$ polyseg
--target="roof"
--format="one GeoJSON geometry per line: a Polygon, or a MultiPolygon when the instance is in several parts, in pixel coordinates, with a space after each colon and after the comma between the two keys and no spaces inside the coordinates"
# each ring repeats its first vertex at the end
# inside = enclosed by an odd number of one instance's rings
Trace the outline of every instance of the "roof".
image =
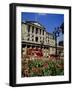
{"type": "Polygon", "coordinates": [[[36,21],[28,21],[24,22],[21,23],[30,24],[36,25],[45,29],[45,27],[43,25],[36,21]]]}
{"type": "Polygon", "coordinates": [[[31,24],[41,27],[45,30],[47,34],[53,35],[55,34],[47,32],[45,27],[43,25],[36,21],[25,21],[27,22],[22,22],[22,24],[31,24]]]}

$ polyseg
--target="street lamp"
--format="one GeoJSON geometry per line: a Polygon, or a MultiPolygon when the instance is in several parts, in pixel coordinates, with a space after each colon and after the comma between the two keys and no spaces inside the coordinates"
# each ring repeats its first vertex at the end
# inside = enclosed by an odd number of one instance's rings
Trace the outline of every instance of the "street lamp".
{"type": "Polygon", "coordinates": [[[56,52],[56,56],[57,54],[57,37],[61,36],[60,35],[61,32],[63,36],[64,32],[64,21],[60,26],[60,27],[55,28],[54,32],[53,33],[55,37],[55,42],[56,52]]]}
{"type": "Polygon", "coordinates": [[[58,27],[56,28],[55,29],[53,33],[55,37],[55,42],[56,52],[55,52],[57,56],[57,37],[59,37],[60,31],[59,32],[60,27],[58,27]]]}
{"type": "Polygon", "coordinates": [[[60,27],[62,34],[64,34],[64,22],[63,22],[60,27]]]}
{"type": "Polygon", "coordinates": [[[44,43],[42,39],[41,44],[41,48],[42,50],[43,43],[44,43]]]}

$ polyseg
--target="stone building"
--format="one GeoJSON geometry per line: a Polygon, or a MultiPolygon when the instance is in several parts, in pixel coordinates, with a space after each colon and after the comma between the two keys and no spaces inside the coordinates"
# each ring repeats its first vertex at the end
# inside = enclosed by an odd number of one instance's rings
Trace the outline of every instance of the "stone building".
{"type": "Polygon", "coordinates": [[[47,32],[45,27],[39,23],[35,21],[27,21],[24,23],[23,21],[21,25],[22,35],[21,34],[22,38],[22,44],[23,54],[26,55],[27,49],[30,49],[28,48],[33,49],[38,49],[38,50],[42,49],[43,55],[44,57],[48,57],[49,54],[55,54],[55,39],[54,35],[48,32],[47,32]]]}

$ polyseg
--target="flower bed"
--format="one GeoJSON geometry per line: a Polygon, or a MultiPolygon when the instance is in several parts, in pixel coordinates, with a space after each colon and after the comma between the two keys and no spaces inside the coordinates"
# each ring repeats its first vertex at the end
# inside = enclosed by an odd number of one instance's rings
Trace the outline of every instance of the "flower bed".
{"type": "Polygon", "coordinates": [[[22,76],[26,77],[30,77],[41,76],[53,76],[60,75],[64,75],[64,61],[62,60],[56,60],[58,61],[54,60],[48,60],[50,61],[41,60],[36,60],[32,61],[28,60],[28,63],[25,63],[25,60],[22,64],[22,68],[23,66],[22,71],[22,76]]]}

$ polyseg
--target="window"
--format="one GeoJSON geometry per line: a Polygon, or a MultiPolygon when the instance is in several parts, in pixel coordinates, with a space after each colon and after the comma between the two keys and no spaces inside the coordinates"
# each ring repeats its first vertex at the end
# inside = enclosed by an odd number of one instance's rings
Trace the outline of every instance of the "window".
{"type": "Polygon", "coordinates": [[[34,35],[32,35],[32,41],[34,41],[34,35]]]}
{"type": "Polygon", "coordinates": [[[44,34],[44,29],[43,31],[43,36],[44,34]]]}
{"type": "Polygon", "coordinates": [[[38,42],[38,37],[35,37],[35,41],[38,42]]]}
{"type": "Polygon", "coordinates": [[[30,25],[28,25],[28,32],[30,32],[30,25]]]}
{"type": "Polygon", "coordinates": [[[34,41],[34,39],[31,40],[34,41]]]}
{"type": "Polygon", "coordinates": [[[40,35],[41,33],[41,28],[40,30],[40,35]]]}
{"type": "Polygon", "coordinates": [[[34,33],[34,26],[32,26],[32,33],[34,33]]]}
{"type": "Polygon", "coordinates": [[[29,38],[26,40],[29,41],[31,39],[29,38]]]}
{"type": "Polygon", "coordinates": [[[40,38],[40,43],[41,41],[41,36],[40,38]]]}
{"type": "Polygon", "coordinates": [[[36,35],[38,32],[38,28],[36,28],[36,35]]]}
{"type": "Polygon", "coordinates": [[[34,35],[32,35],[32,37],[33,39],[34,35]]]}

